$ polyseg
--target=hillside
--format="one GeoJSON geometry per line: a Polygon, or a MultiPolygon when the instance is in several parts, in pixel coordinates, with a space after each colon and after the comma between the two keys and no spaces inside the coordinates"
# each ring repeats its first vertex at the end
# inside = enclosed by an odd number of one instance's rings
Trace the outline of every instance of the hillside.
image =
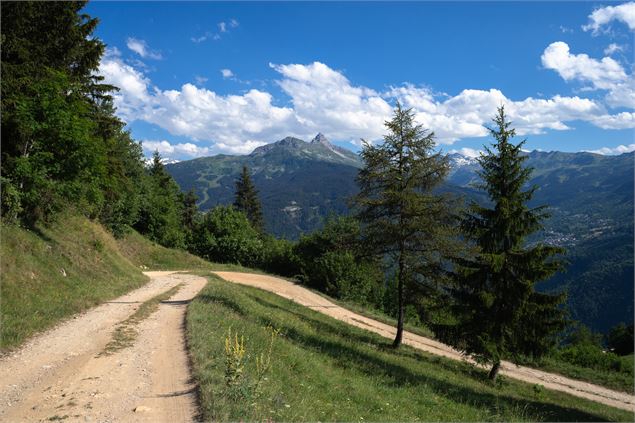
{"type": "MultiPolygon", "coordinates": [[[[541,287],[547,290],[568,289],[572,317],[580,320],[595,330],[605,332],[620,321],[631,322],[633,313],[633,207],[634,153],[610,156],[587,153],[537,152],[528,153],[526,165],[535,169],[530,184],[538,186],[532,205],[549,204],[552,217],[546,221],[545,232],[537,235],[531,241],[541,240],[568,248],[569,272],[555,276],[541,287]]],[[[275,143],[260,147],[247,156],[218,155],[167,165],[168,170],[183,190],[194,189],[199,197],[201,210],[207,210],[218,204],[230,204],[233,200],[235,179],[243,165],[249,166],[261,199],[267,230],[275,235],[294,239],[319,227],[328,213],[347,213],[347,200],[358,191],[355,179],[360,163],[358,156],[349,151],[332,146],[321,134],[309,143],[289,137],[275,143]]],[[[443,190],[481,202],[487,202],[486,197],[472,186],[477,180],[478,163],[474,159],[453,153],[450,157],[452,169],[443,190]]]]}
{"type": "Polygon", "coordinates": [[[355,177],[361,162],[356,154],[331,144],[321,133],[310,142],[305,142],[296,138],[288,137],[275,143],[256,148],[251,154],[244,156],[217,155],[166,165],[168,171],[184,191],[194,189],[199,199],[200,210],[207,210],[219,204],[232,204],[236,180],[243,166],[248,166],[253,175],[254,182],[259,191],[267,230],[279,236],[295,239],[302,233],[310,232],[321,225],[325,216],[332,212],[344,214],[347,210],[347,198],[356,191],[355,177]]]}
{"type": "Polygon", "coordinates": [[[201,268],[208,263],[187,253],[162,247],[151,242],[134,231],[118,241],[100,225],[83,217],[67,214],[60,217],[51,225],[38,225],[35,230],[29,230],[13,225],[1,224],[2,242],[0,246],[0,273],[2,277],[2,300],[0,334],[0,350],[10,349],[19,345],[29,337],[53,326],[62,320],[141,286],[149,280],[141,270],[172,268],[201,268]]]}

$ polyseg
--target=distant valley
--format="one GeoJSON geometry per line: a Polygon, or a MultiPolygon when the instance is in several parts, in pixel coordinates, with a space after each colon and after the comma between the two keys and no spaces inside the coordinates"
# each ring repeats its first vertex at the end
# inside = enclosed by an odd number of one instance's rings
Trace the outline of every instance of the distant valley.
{"type": "MultiPolygon", "coordinates": [[[[631,322],[633,314],[633,210],[634,152],[612,157],[589,153],[534,152],[528,153],[526,165],[535,169],[531,183],[538,186],[532,205],[549,204],[552,216],[546,223],[545,232],[539,235],[545,242],[566,247],[570,264],[567,273],[558,275],[543,284],[543,289],[558,290],[567,287],[572,316],[599,331],[604,331],[620,321],[631,322]]],[[[195,189],[201,210],[208,210],[219,204],[231,204],[233,200],[236,179],[243,165],[249,166],[260,194],[267,230],[277,236],[294,239],[319,227],[330,213],[348,213],[348,199],[357,192],[355,177],[362,164],[357,154],[331,144],[321,133],[309,142],[291,137],[255,149],[251,154],[242,156],[221,155],[168,164],[167,168],[183,190],[195,189]]],[[[478,180],[478,164],[475,159],[458,154],[450,154],[451,171],[443,190],[481,202],[487,201],[485,196],[473,186],[478,180]]]]}

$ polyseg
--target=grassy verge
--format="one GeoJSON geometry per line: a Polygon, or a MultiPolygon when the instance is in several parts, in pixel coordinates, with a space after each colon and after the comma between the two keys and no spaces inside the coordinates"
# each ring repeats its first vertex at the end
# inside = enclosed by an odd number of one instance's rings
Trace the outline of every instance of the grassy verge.
{"type": "Polygon", "coordinates": [[[2,239],[0,249],[1,301],[0,350],[5,351],[16,347],[30,336],[52,326],[67,317],[125,293],[145,283],[148,279],[119,252],[117,243],[111,235],[99,225],[84,218],[73,216],[61,216],[58,221],[46,227],[42,226],[32,231],[10,225],[0,224],[2,239]]]}
{"type": "MultiPolygon", "coordinates": [[[[546,371],[563,375],[571,378],[585,381],[628,393],[633,394],[635,385],[632,372],[622,371],[609,371],[577,366],[548,356],[538,363],[528,363],[525,365],[546,371]]],[[[623,368],[633,367],[634,356],[630,355],[619,358],[624,361],[623,368]]]]}
{"type": "Polygon", "coordinates": [[[163,301],[167,300],[177,293],[183,284],[180,284],[142,303],[136,311],[126,319],[117,325],[113,334],[111,341],[107,344],[102,353],[104,355],[109,355],[127,347],[132,346],[137,337],[138,333],[135,327],[158,309],[159,304],[163,301]]]}
{"type": "Polygon", "coordinates": [[[195,377],[199,383],[202,412],[206,420],[232,421],[247,420],[314,421],[534,421],[633,421],[634,414],[556,392],[503,378],[496,384],[489,383],[484,372],[466,364],[437,357],[405,347],[395,351],[389,347],[390,341],[368,332],[352,327],[272,294],[252,288],[230,284],[210,276],[210,283],[188,307],[187,330],[195,377]],[[272,328],[278,330],[270,352],[272,328]]]}
{"type": "Polygon", "coordinates": [[[147,239],[135,231],[132,231],[121,239],[117,240],[118,248],[125,257],[136,266],[143,270],[173,270],[196,269],[204,269],[209,268],[210,263],[185,251],[167,248],[162,246],[147,239]]]}

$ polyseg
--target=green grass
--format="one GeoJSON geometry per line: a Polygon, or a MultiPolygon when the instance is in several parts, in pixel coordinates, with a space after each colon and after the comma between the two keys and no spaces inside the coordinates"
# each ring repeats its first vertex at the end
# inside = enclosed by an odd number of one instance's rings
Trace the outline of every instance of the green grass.
{"type": "Polygon", "coordinates": [[[188,307],[187,333],[195,377],[198,383],[202,416],[205,420],[221,421],[264,420],[289,421],[605,421],[632,421],[635,416],[631,413],[503,377],[495,384],[487,382],[486,373],[467,364],[430,355],[405,346],[396,351],[390,348],[390,340],[350,326],[270,293],[247,287],[231,284],[210,276],[210,283],[188,307]],[[226,385],[225,339],[230,329],[244,339],[245,355],[237,383],[226,385]],[[257,378],[256,359],[268,351],[271,333],[270,326],[281,331],[274,340],[270,369],[256,390],[253,386],[257,378]]]}
{"type": "Polygon", "coordinates": [[[133,345],[137,337],[138,333],[135,327],[158,309],[160,303],[167,300],[177,293],[183,284],[180,284],[142,303],[134,313],[126,319],[118,324],[113,333],[112,340],[104,347],[103,355],[109,355],[133,345]]]}
{"type": "Polygon", "coordinates": [[[210,263],[185,251],[167,248],[162,246],[147,239],[135,231],[131,231],[121,239],[117,241],[118,247],[122,254],[131,262],[141,270],[174,270],[197,269],[204,269],[209,268],[210,263]]]}
{"type": "Polygon", "coordinates": [[[67,317],[125,293],[144,284],[148,280],[134,265],[121,254],[113,237],[99,225],[87,219],[65,214],[50,226],[38,226],[35,230],[28,230],[11,225],[1,224],[0,265],[1,284],[0,293],[1,322],[0,333],[0,350],[6,351],[18,346],[32,335],[50,327],[67,317]]]}
{"type": "Polygon", "coordinates": [[[623,371],[610,371],[578,366],[558,359],[554,357],[548,356],[538,363],[527,363],[526,365],[553,373],[557,373],[571,378],[585,381],[603,386],[609,388],[633,394],[635,383],[632,373],[634,356],[632,354],[627,356],[621,357],[623,371]],[[625,370],[630,368],[630,371],[625,370]]]}

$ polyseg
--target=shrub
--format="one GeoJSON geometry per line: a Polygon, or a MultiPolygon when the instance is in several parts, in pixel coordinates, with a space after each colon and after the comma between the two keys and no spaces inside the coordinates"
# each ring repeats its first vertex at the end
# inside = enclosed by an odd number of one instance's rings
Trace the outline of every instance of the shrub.
{"type": "Polygon", "coordinates": [[[234,263],[249,266],[257,266],[263,262],[263,243],[258,233],[252,226],[244,214],[229,206],[219,206],[207,213],[196,226],[192,248],[194,253],[211,261],[226,263],[234,263]]]}
{"type": "Polygon", "coordinates": [[[277,239],[271,236],[264,236],[262,240],[263,244],[263,255],[262,262],[260,266],[265,271],[276,274],[290,277],[297,276],[300,272],[299,258],[295,255],[293,248],[293,243],[284,239],[277,239]]]}

